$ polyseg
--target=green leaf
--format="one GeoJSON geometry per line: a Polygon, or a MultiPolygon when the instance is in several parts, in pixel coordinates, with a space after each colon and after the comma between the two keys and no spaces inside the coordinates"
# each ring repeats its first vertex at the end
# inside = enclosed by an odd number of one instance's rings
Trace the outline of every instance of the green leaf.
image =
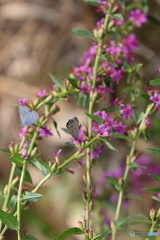
{"type": "Polygon", "coordinates": [[[144,188],[143,190],[147,191],[160,192],[160,188],[144,188]]]}
{"type": "Polygon", "coordinates": [[[28,236],[24,236],[26,237],[22,239],[24,240],[39,240],[39,239],[31,235],[26,235],[28,236]]]}
{"type": "Polygon", "coordinates": [[[119,107],[115,106],[110,106],[106,107],[102,109],[101,110],[101,111],[112,112],[119,112],[120,111],[119,107]]]}
{"type": "Polygon", "coordinates": [[[116,226],[119,228],[121,228],[127,225],[128,225],[128,218],[130,217],[126,217],[122,218],[119,218],[116,222],[116,226]]]}
{"type": "Polygon", "coordinates": [[[100,6],[100,2],[99,4],[98,0],[83,0],[85,3],[93,6],[100,6]]]}
{"type": "Polygon", "coordinates": [[[23,155],[19,153],[15,153],[12,157],[7,158],[8,160],[16,164],[22,164],[24,160],[21,156],[23,155]]]}
{"type": "Polygon", "coordinates": [[[140,214],[134,214],[128,217],[128,221],[129,225],[136,225],[144,223],[151,223],[151,220],[144,215],[140,214]]]}
{"type": "Polygon", "coordinates": [[[110,63],[112,65],[117,67],[118,65],[109,57],[103,54],[101,54],[100,57],[101,59],[106,61],[110,63]]]}
{"type": "Polygon", "coordinates": [[[152,196],[152,199],[157,200],[155,201],[160,201],[160,197],[152,196]]]}
{"type": "Polygon", "coordinates": [[[158,176],[154,174],[149,174],[151,177],[159,182],[160,182],[160,176],[158,176]]]}
{"type": "Polygon", "coordinates": [[[147,18],[152,22],[155,24],[160,25],[160,20],[156,17],[152,15],[149,14],[147,18]]]}
{"type": "Polygon", "coordinates": [[[66,128],[61,128],[64,132],[70,135],[70,133],[68,129],[66,128]]]}
{"type": "Polygon", "coordinates": [[[129,140],[131,139],[127,136],[119,133],[114,132],[116,133],[112,133],[113,136],[117,138],[128,140],[129,140]]]}
{"type": "Polygon", "coordinates": [[[125,10],[128,11],[133,10],[131,9],[141,8],[141,4],[139,3],[132,3],[128,5],[125,10]]]}
{"type": "Polygon", "coordinates": [[[17,196],[16,195],[12,195],[12,196],[9,202],[9,207],[11,211],[12,212],[13,212],[15,207],[17,203],[17,196]]]}
{"type": "Polygon", "coordinates": [[[99,140],[103,141],[107,146],[109,148],[114,151],[118,151],[117,152],[119,151],[113,146],[111,144],[105,137],[99,137],[99,140]]]}
{"type": "Polygon", "coordinates": [[[92,39],[92,40],[96,40],[92,33],[88,31],[84,30],[72,29],[72,32],[77,35],[80,36],[92,39]]]}
{"type": "Polygon", "coordinates": [[[37,159],[33,159],[35,160],[32,160],[29,162],[41,172],[43,176],[47,176],[49,172],[49,168],[48,164],[37,159]]]}
{"type": "Polygon", "coordinates": [[[137,168],[141,168],[146,169],[146,166],[143,166],[136,163],[135,162],[131,162],[129,165],[130,169],[134,170],[135,172],[137,168]]]}
{"type": "Polygon", "coordinates": [[[142,197],[141,196],[130,193],[126,195],[122,198],[131,198],[135,199],[142,200],[142,197]]]}
{"type": "Polygon", "coordinates": [[[52,118],[54,117],[51,117],[53,124],[57,133],[60,138],[61,138],[60,134],[57,127],[57,122],[52,118]]]}
{"type": "Polygon", "coordinates": [[[28,202],[36,202],[43,197],[42,196],[42,195],[37,193],[29,192],[26,191],[24,196],[23,194],[22,196],[22,200],[28,202]]]}
{"type": "Polygon", "coordinates": [[[137,120],[137,124],[138,124],[144,119],[145,115],[142,111],[139,115],[137,120]]]}
{"type": "Polygon", "coordinates": [[[8,153],[10,153],[10,151],[6,149],[0,149],[0,151],[8,153]]]}
{"type": "MultiPolygon", "coordinates": [[[[24,181],[31,183],[32,183],[32,179],[29,172],[27,171],[29,170],[26,170],[25,177],[24,176],[24,181]]],[[[15,171],[16,175],[21,176],[22,172],[22,167],[16,167],[15,171]]]]}
{"type": "Polygon", "coordinates": [[[17,230],[19,228],[19,224],[16,218],[17,217],[15,217],[12,215],[3,211],[4,210],[0,210],[0,218],[3,223],[3,224],[7,225],[10,229],[17,230]]]}
{"type": "Polygon", "coordinates": [[[90,97],[80,92],[79,91],[77,103],[78,105],[83,107],[86,108],[89,106],[90,98],[90,97]]]}
{"type": "Polygon", "coordinates": [[[131,66],[126,63],[123,63],[124,69],[125,72],[132,73],[132,71],[133,71],[131,66]]]}
{"type": "Polygon", "coordinates": [[[160,86],[160,79],[154,79],[150,81],[150,85],[160,86]]]}
{"type": "Polygon", "coordinates": [[[160,149],[152,148],[145,148],[151,151],[156,154],[160,155],[160,149]]]}
{"type": "Polygon", "coordinates": [[[73,78],[68,78],[68,80],[72,86],[78,89],[79,89],[78,85],[77,84],[77,80],[73,78]]]}
{"type": "Polygon", "coordinates": [[[140,63],[138,64],[134,67],[133,74],[137,73],[138,71],[141,67],[142,66],[144,65],[140,63]]]}
{"type": "Polygon", "coordinates": [[[100,234],[93,238],[91,239],[94,240],[98,240],[102,239],[102,238],[107,236],[108,234],[112,232],[112,231],[108,229],[106,230],[105,230],[100,234]]]}
{"type": "Polygon", "coordinates": [[[85,113],[88,117],[97,122],[100,124],[104,123],[103,122],[103,118],[102,120],[99,116],[87,113],[85,113]]]}
{"type": "Polygon", "coordinates": [[[113,184],[115,188],[119,191],[121,190],[121,186],[117,179],[107,176],[106,175],[107,180],[112,184],[113,184]]]}
{"type": "Polygon", "coordinates": [[[61,89],[65,88],[64,87],[64,85],[62,81],[56,78],[53,74],[54,73],[49,73],[48,75],[55,84],[61,89]]]}
{"type": "Polygon", "coordinates": [[[122,15],[123,14],[118,13],[116,14],[112,14],[111,16],[116,19],[119,20],[124,20],[124,19],[122,15]]]}
{"type": "Polygon", "coordinates": [[[150,95],[146,93],[142,93],[141,96],[142,97],[146,100],[146,101],[151,102],[150,97],[150,95]]]}
{"type": "Polygon", "coordinates": [[[74,227],[75,228],[71,228],[65,231],[56,237],[50,240],[59,240],[64,239],[71,236],[77,234],[81,234],[79,235],[84,234],[82,230],[78,228],[74,227]]]}

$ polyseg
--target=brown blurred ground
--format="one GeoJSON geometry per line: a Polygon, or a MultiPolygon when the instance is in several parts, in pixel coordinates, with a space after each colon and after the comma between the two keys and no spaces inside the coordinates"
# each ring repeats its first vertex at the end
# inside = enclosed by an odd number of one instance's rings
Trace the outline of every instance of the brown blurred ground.
{"type": "MultiPolygon", "coordinates": [[[[21,127],[18,115],[17,108],[11,106],[20,98],[34,99],[35,95],[38,91],[52,87],[52,83],[47,75],[50,72],[55,72],[62,76],[71,71],[71,66],[76,65],[83,52],[87,50],[90,45],[91,41],[77,36],[71,33],[71,29],[83,29],[92,31],[94,24],[98,18],[95,8],[85,4],[80,0],[53,0],[17,1],[1,0],[0,3],[0,102],[0,148],[6,148],[10,141],[18,142],[18,137],[21,127]]],[[[27,233],[35,235],[39,239],[45,240],[54,236],[64,230],[70,227],[77,226],[77,222],[83,217],[84,209],[84,205],[81,196],[81,190],[83,186],[81,175],[82,170],[78,170],[74,163],[70,165],[77,171],[75,176],[70,175],[53,177],[40,192],[45,194],[43,199],[32,207],[29,215],[25,214],[25,217],[29,220],[24,220],[27,227],[27,233]]],[[[160,44],[159,40],[160,32],[160,26],[149,22],[140,29],[136,29],[136,33],[141,42],[140,46],[136,51],[137,55],[136,62],[140,61],[145,64],[141,72],[148,80],[160,77],[158,70],[160,66],[160,44]]],[[[40,144],[43,154],[44,160],[49,160],[53,152],[63,147],[62,157],[70,154],[65,144],[69,137],[61,131],[62,137],[60,140],[56,134],[40,144]]],[[[59,104],[62,111],[57,114],[56,118],[59,128],[64,127],[69,118],[76,115],[84,125],[85,121],[85,110],[68,103],[63,102],[59,104]]],[[[109,158],[114,158],[114,163],[108,168],[113,168],[119,161],[123,160],[127,150],[122,142],[120,154],[116,156],[111,151],[102,157],[106,158],[101,164],[98,164],[95,173],[95,180],[99,180],[104,168],[106,172],[109,158]]],[[[5,159],[6,155],[0,152],[0,166],[1,188],[6,184],[11,164],[5,159]]],[[[150,13],[160,19],[160,1],[156,0],[150,1],[150,13]]],[[[31,168],[30,169],[34,184],[38,183],[42,176],[35,169],[31,168]]],[[[124,83],[117,87],[116,94],[120,94],[124,83]]],[[[139,150],[144,149],[144,140],[139,144],[139,150]]],[[[17,238],[12,236],[12,240],[17,238]]],[[[78,239],[77,235],[74,239],[78,239]]]]}

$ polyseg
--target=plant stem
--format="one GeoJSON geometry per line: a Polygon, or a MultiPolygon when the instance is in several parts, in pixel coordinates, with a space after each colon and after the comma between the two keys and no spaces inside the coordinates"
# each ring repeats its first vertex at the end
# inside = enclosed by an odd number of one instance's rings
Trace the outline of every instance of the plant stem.
{"type": "MultiPolygon", "coordinates": [[[[129,154],[128,162],[127,163],[123,177],[122,183],[122,187],[119,193],[118,201],[115,217],[115,221],[117,221],[119,217],[120,211],[122,204],[124,192],[128,177],[130,168],[129,164],[130,164],[132,158],[133,158],[135,151],[137,143],[140,133],[139,129],[137,132],[137,134],[135,140],[133,142],[131,150],[129,154]]],[[[117,228],[115,223],[114,226],[112,233],[112,240],[115,240],[116,238],[117,228]]]]}

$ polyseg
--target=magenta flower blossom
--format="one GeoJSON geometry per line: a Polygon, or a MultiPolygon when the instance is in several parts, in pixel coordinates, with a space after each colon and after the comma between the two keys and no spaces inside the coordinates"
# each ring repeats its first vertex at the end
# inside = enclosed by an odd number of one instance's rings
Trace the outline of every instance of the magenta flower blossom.
{"type": "Polygon", "coordinates": [[[126,131],[127,126],[123,125],[121,121],[119,122],[115,121],[113,125],[113,128],[117,133],[124,134],[126,131]]]}
{"type": "Polygon", "coordinates": [[[28,159],[28,149],[25,148],[23,151],[23,154],[21,156],[22,158],[27,159],[28,159]]]}
{"type": "Polygon", "coordinates": [[[157,91],[156,93],[155,91],[154,96],[151,96],[150,99],[152,101],[156,104],[156,108],[159,109],[160,109],[160,96],[157,91]]]}
{"type": "Polygon", "coordinates": [[[23,105],[25,105],[27,103],[28,99],[26,98],[22,98],[24,99],[18,99],[18,104],[23,105]]]}
{"type": "Polygon", "coordinates": [[[134,10],[130,11],[130,15],[129,20],[134,22],[137,27],[141,27],[143,23],[147,22],[147,14],[143,12],[139,9],[134,10]]]}
{"type": "Polygon", "coordinates": [[[52,131],[51,133],[51,129],[48,129],[45,125],[44,127],[39,129],[40,134],[38,135],[42,137],[43,137],[43,136],[47,138],[49,137],[47,136],[53,136],[52,131]]]}
{"type": "Polygon", "coordinates": [[[100,117],[104,120],[107,120],[105,119],[109,116],[108,115],[105,111],[99,111],[93,114],[96,115],[100,117]]]}
{"type": "Polygon", "coordinates": [[[145,119],[144,124],[149,128],[153,127],[152,126],[152,123],[150,117],[151,116],[146,116],[145,119]]]}
{"type": "Polygon", "coordinates": [[[121,102],[120,102],[119,98],[116,98],[113,102],[108,105],[113,106],[119,106],[121,102]]]}
{"type": "Polygon", "coordinates": [[[19,139],[23,138],[22,137],[27,135],[27,132],[28,128],[29,127],[25,126],[20,130],[22,131],[19,135],[19,139]]]}
{"type": "Polygon", "coordinates": [[[70,168],[68,170],[69,173],[74,174],[76,173],[70,168]]]}
{"type": "Polygon", "coordinates": [[[100,153],[102,153],[102,150],[107,147],[104,145],[102,145],[96,148],[95,149],[91,154],[91,159],[98,158],[99,158],[100,153]]]}
{"type": "Polygon", "coordinates": [[[83,81],[82,82],[80,86],[81,89],[81,93],[89,93],[91,90],[91,86],[88,86],[87,82],[83,81]]]}
{"type": "Polygon", "coordinates": [[[27,148],[29,144],[29,142],[27,140],[23,145],[24,148],[27,148]]]}
{"type": "Polygon", "coordinates": [[[42,97],[46,96],[46,89],[45,89],[41,91],[36,94],[37,97],[44,98],[42,97]]]}
{"type": "Polygon", "coordinates": [[[123,116],[123,119],[132,119],[132,115],[134,112],[134,110],[132,109],[130,104],[124,105],[126,104],[121,104],[121,107],[124,109],[120,110],[120,112],[123,116]]]}
{"type": "Polygon", "coordinates": [[[58,157],[62,150],[63,149],[59,149],[57,153],[56,151],[53,155],[54,157],[58,157]]]}

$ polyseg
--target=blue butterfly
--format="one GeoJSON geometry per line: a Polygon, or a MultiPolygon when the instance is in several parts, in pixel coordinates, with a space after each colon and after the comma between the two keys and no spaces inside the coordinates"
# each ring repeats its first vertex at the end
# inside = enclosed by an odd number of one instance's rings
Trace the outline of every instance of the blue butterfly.
{"type": "Polygon", "coordinates": [[[19,114],[21,122],[22,125],[24,126],[28,126],[32,125],[38,121],[39,119],[39,114],[36,112],[32,110],[28,107],[24,105],[19,105],[19,114]]]}

